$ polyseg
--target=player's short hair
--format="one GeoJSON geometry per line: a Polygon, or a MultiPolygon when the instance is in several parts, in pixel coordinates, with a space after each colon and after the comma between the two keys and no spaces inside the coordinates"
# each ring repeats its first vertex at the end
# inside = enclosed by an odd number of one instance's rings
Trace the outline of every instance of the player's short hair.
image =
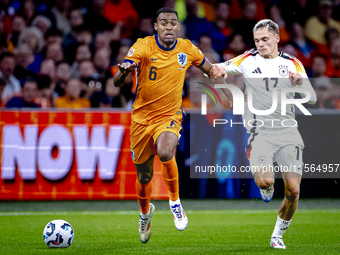
{"type": "Polygon", "coordinates": [[[156,22],[157,20],[157,19],[160,13],[175,13],[178,21],[178,15],[177,11],[169,7],[164,7],[160,9],[159,9],[156,14],[155,19],[156,22]]]}
{"type": "Polygon", "coordinates": [[[253,32],[260,30],[264,29],[262,28],[267,28],[269,32],[274,32],[275,34],[279,34],[279,28],[278,24],[273,21],[270,19],[263,19],[256,24],[253,29],[253,32]]]}

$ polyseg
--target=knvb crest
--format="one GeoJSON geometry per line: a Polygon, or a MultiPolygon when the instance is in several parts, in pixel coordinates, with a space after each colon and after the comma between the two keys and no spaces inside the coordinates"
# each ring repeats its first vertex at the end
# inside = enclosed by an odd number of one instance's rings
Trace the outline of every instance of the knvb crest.
{"type": "Polygon", "coordinates": [[[182,53],[179,53],[177,54],[178,62],[181,66],[185,66],[187,63],[187,54],[180,52],[182,53]]]}

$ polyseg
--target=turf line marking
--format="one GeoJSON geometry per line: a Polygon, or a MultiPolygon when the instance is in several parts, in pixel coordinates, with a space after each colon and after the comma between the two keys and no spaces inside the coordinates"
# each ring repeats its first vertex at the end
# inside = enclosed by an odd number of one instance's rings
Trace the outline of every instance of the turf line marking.
{"type": "MultiPolygon", "coordinates": [[[[68,211],[50,212],[0,212],[0,217],[3,216],[47,216],[54,215],[77,216],[81,215],[92,216],[103,216],[108,215],[106,216],[115,215],[139,215],[139,211],[74,211],[66,212],[68,211]]],[[[273,210],[209,210],[203,211],[187,210],[185,214],[208,215],[221,215],[242,214],[246,215],[251,214],[277,214],[277,209],[273,210]]],[[[340,209],[326,209],[322,210],[318,209],[315,210],[311,209],[302,209],[295,212],[298,214],[321,213],[335,214],[340,213],[340,209]]],[[[156,210],[154,214],[163,215],[167,215],[172,213],[167,210],[156,210]]]]}

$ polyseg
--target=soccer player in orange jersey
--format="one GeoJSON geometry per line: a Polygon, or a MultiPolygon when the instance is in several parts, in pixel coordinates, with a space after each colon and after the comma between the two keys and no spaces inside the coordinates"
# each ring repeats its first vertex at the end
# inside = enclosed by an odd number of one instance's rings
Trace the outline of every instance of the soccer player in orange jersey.
{"type": "Polygon", "coordinates": [[[179,198],[178,171],[177,164],[172,154],[179,141],[182,121],[185,114],[181,108],[183,85],[186,71],[192,64],[201,69],[204,73],[208,74],[212,66],[199,49],[188,40],[176,38],[180,27],[177,12],[170,8],[162,8],[157,12],[154,27],[158,34],[138,40],[130,49],[122,64],[118,64],[119,70],[114,78],[114,85],[118,87],[123,85],[126,78],[132,71],[136,69],[137,83],[137,88],[131,116],[131,150],[133,161],[137,171],[136,190],[141,212],[139,224],[139,238],[142,243],[147,243],[151,234],[151,218],[155,209],[154,205],[149,202],[152,191],[152,183],[154,154],[158,154],[161,162],[161,169],[163,178],[168,190],[170,207],[176,228],[181,231],[187,227],[188,219],[184,211],[179,198]]]}

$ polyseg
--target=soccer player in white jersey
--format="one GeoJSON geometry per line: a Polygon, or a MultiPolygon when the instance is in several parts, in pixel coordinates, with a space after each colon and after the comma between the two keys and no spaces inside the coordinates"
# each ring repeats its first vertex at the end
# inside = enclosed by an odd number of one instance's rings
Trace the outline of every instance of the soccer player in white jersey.
{"type": "MultiPolygon", "coordinates": [[[[255,181],[260,189],[262,198],[265,202],[269,202],[273,197],[274,189],[274,178],[273,163],[277,162],[279,169],[290,172],[282,172],[285,188],[284,197],[279,210],[276,224],[270,242],[271,247],[283,249],[287,248],[282,241],[282,234],[287,230],[298,204],[299,190],[303,167],[302,152],[304,144],[296,125],[294,104],[286,104],[286,115],[281,115],[281,93],[283,89],[292,88],[302,88],[309,91],[311,96],[308,103],[315,104],[316,100],[316,94],[309,81],[302,64],[298,59],[278,50],[279,36],[279,26],[271,20],[266,19],[258,22],[253,29],[253,34],[256,48],[226,62],[214,65],[210,73],[211,78],[217,78],[222,76],[226,78],[228,74],[243,75],[245,82],[245,92],[248,96],[248,100],[252,99],[253,108],[257,110],[270,110],[276,91],[278,100],[276,110],[268,115],[260,115],[254,114],[245,106],[244,122],[250,135],[246,151],[255,181]]],[[[294,98],[294,93],[287,93],[286,98],[290,99],[294,98]]],[[[303,99],[309,93],[300,92],[303,99]]]]}

